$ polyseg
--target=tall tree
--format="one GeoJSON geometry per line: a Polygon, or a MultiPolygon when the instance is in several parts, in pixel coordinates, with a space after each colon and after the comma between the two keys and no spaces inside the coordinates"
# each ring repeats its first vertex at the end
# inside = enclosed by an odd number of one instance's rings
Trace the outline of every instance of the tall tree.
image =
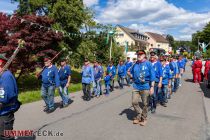
{"type": "Polygon", "coordinates": [[[59,49],[58,44],[60,40],[61,42],[62,37],[62,33],[57,33],[51,30],[47,30],[46,28],[43,28],[43,26],[50,27],[53,23],[53,20],[44,16],[40,16],[38,17],[35,15],[31,15],[21,17],[23,18],[18,17],[20,16],[14,15],[10,17],[2,13],[0,13],[0,35],[1,39],[0,44],[0,52],[3,53],[7,53],[7,57],[10,57],[17,46],[18,39],[23,39],[26,43],[24,48],[22,48],[14,61],[11,66],[11,69],[15,72],[19,71],[20,75],[25,73],[28,72],[33,72],[38,64],[42,57],[47,55],[50,56],[54,56],[59,49]],[[38,25],[33,23],[37,23],[42,26],[38,26],[38,25]]]}
{"type": "Polygon", "coordinates": [[[175,43],[173,36],[168,34],[166,37],[166,38],[169,42],[169,43],[173,50],[176,50],[175,46],[176,48],[175,43]]]}

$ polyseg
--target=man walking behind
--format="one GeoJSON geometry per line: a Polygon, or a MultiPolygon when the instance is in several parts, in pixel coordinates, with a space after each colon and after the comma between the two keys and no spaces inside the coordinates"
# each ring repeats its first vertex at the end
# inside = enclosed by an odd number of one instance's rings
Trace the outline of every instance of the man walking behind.
{"type": "Polygon", "coordinates": [[[41,93],[41,95],[46,105],[45,109],[44,110],[45,112],[50,113],[54,111],[55,110],[54,101],[55,88],[58,88],[60,86],[60,82],[59,78],[58,71],[55,65],[53,65],[50,58],[49,57],[45,57],[44,60],[45,67],[41,74],[39,78],[41,78],[42,82],[41,93]]]}
{"type": "Polygon", "coordinates": [[[117,68],[118,74],[118,81],[120,89],[123,89],[125,76],[127,75],[126,68],[126,67],[123,62],[123,60],[120,60],[117,68]]]}
{"type": "Polygon", "coordinates": [[[94,70],[94,85],[93,89],[94,87],[93,91],[96,97],[98,98],[100,95],[100,85],[102,74],[103,76],[101,65],[100,67],[97,61],[94,61],[93,72],[94,70]]]}
{"type": "Polygon", "coordinates": [[[162,85],[162,78],[163,74],[162,67],[161,63],[158,60],[158,58],[155,52],[150,52],[150,60],[154,69],[155,73],[155,78],[154,93],[155,94],[151,95],[150,100],[151,113],[155,113],[156,109],[156,105],[158,101],[159,98],[157,98],[162,96],[158,94],[159,89],[161,89],[162,85]]]}
{"type": "Polygon", "coordinates": [[[66,60],[67,59],[62,59],[60,63],[60,67],[58,72],[60,81],[59,93],[62,99],[62,105],[60,106],[65,107],[67,107],[69,105],[70,101],[70,99],[68,91],[68,87],[70,86],[71,74],[71,69],[69,65],[67,65],[66,60]]]}
{"type": "Polygon", "coordinates": [[[107,66],[107,71],[110,75],[111,74],[110,88],[110,91],[113,91],[114,89],[114,80],[116,73],[116,69],[114,65],[113,66],[113,61],[110,61],[110,63],[108,67],[107,66]]]}
{"type": "Polygon", "coordinates": [[[84,95],[83,98],[84,100],[89,101],[91,100],[91,83],[93,83],[93,85],[94,88],[94,84],[93,81],[94,83],[94,76],[93,67],[91,66],[90,65],[88,60],[86,59],[85,58],[84,64],[82,68],[82,73],[81,71],[82,79],[82,87],[84,95]]]}
{"type": "MultiPolygon", "coordinates": [[[[125,64],[126,68],[126,70],[128,73],[128,71],[131,67],[133,64],[130,60],[130,57],[127,57],[127,60],[125,64]]],[[[130,86],[130,76],[127,75],[127,72],[126,75],[126,81],[128,86],[130,86]]]]}

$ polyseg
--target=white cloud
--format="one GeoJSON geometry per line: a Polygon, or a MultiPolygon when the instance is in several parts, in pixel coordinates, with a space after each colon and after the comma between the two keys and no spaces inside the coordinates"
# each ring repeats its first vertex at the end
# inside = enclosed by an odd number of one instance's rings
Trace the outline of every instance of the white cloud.
{"type": "Polygon", "coordinates": [[[164,0],[117,0],[111,0],[113,1],[109,1],[108,6],[105,8],[104,8],[102,13],[100,14],[99,19],[103,22],[119,23],[124,22],[141,20],[144,21],[152,21],[162,19],[164,19],[175,16],[176,14],[180,14],[184,12],[184,10],[180,8],[178,8],[173,5],[168,3],[164,0]]]}
{"type": "Polygon", "coordinates": [[[189,35],[182,35],[178,36],[175,36],[175,40],[182,40],[186,41],[187,40],[191,40],[191,37],[193,36],[189,35]]]}
{"type": "Polygon", "coordinates": [[[186,10],[182,8],[179,8],[174,5],[169,3],[165,0],[113,0],[109,0],[106,7],[100,10],[98,17],[97,15],[97,20],[102,23],[121,24],[125,24],[132,28],[144,31],[151,31],[159,33],[163,32],[167,34],[167,31],[172,30],[176,30],[180,34],[178,38],[183,39],[187,39],[191,38],[191,34],[197,31],[202,29],[210,20],[210,12],[206,13],[201,13],[191,12],[186,10]]]}
{"type": "Polygon", "coordinates": [[[147,32],[153,32],[161,34],[164,34],[165,31],[164,30],[160,30],[156,28],[149,26],[148,26],[141,24],[132,24],[128,26],[130,27],[129,28],[136,30],[137,30],[142,33],[147,32]]]}
{"type": "Polygon", "coordinates": [[[83,3],[88,7],[90,7],[98,4],[99,0],[83,0],[83,3]]]}

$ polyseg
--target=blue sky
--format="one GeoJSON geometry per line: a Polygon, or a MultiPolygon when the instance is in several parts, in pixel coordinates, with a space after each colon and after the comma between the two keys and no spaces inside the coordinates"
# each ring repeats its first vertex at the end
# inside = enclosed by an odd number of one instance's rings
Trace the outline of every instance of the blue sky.
{"type": "Polygon", "coordinates": [[[17,3],[11,3],[11,0],[0,0],[0,12],[2,12],[9,13],[9,14],[13,13],[16,8],[17,10],[17,3]]]}
{"type": "MultiPolygon", "coordinates": [[[[148,31],[154,32],[162,34],[169,34],[173,35],[176,39],[181,40],[191,40],[191,34],[197,31],[202,29],[210,20],[210,0],[83,0],[86,6],[91,8],[95,11],[96,15],[96,21],[101,23],[117,25],[118,24],[122,25],[138,30],[142,33],[148,31]]],[[[12,13],[17,7],[17,3],[11,3],[10,0],[0,0],[0,12],[12,13]]]]}

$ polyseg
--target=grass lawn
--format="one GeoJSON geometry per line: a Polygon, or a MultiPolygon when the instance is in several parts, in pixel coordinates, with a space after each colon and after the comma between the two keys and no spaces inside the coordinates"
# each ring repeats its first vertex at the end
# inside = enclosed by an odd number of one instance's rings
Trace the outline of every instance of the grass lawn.
{"type": "MultiPolygon", "coordinates": [[[[30,73],[32,74],[25,75],[19,78],[21,79],[18,80],[19,96],[19,101],[23,103],[23,104],[32,102],[37,101],[42,99],[41,96],[41,81],[36,78],[34,73],[30,73]]],[[[81,70],[73,69],[72,72],[71,77],[72,75],[71,84],[69,88],[69,93],[70,93],[82,90],[82,86],[80,82],[81,82],[81,76],[79,72],[81,70]]],[[[57,96],[59,95],[58,90],[56,90],[56,92],[55,96],[57,96]]]]}
{"type": "MultiPolygon", "coordinates": [[[[19,101],[23,103],[22,104],[28,103],[40,100],[42,99],[41,96],[41,89],[37,90],[39,89],[35,90],[27,91],[20,92],[19,97],[19,101]]],[[[71,84],[69,88],[70,95],[72,92],[80,91],[82,88],[82,87],[81,83],[77,83],[79,84],[71,84]]],[[[59,95],[58,90],[59,89],[56,89],[56,93],[55,96],[58,96],[59,95]]]]}
{"type": "MultiPolygon", "coordinates": [[[[34,73],[30,73],[32,74],[25,75],[19,78],[21,79],[18,80],[19,96],[19,101],[23,103],[22,104],[28,103],[40,100],[42,99],[41,96],[41,81],[36,78],[34,73]]],[[[82,90],[81,78],[80,71],[79,69],[73,69],[72,71],[71,78],[71,84],[69,88],[69,92],[70,94],[74,92],[82,90]]],[[[57,88],[55,95],[56,96],[60,95],[59,94],[57,88]]],[[[105,83],[103,82],[102,82],[103,84],[105,83]]]]}

